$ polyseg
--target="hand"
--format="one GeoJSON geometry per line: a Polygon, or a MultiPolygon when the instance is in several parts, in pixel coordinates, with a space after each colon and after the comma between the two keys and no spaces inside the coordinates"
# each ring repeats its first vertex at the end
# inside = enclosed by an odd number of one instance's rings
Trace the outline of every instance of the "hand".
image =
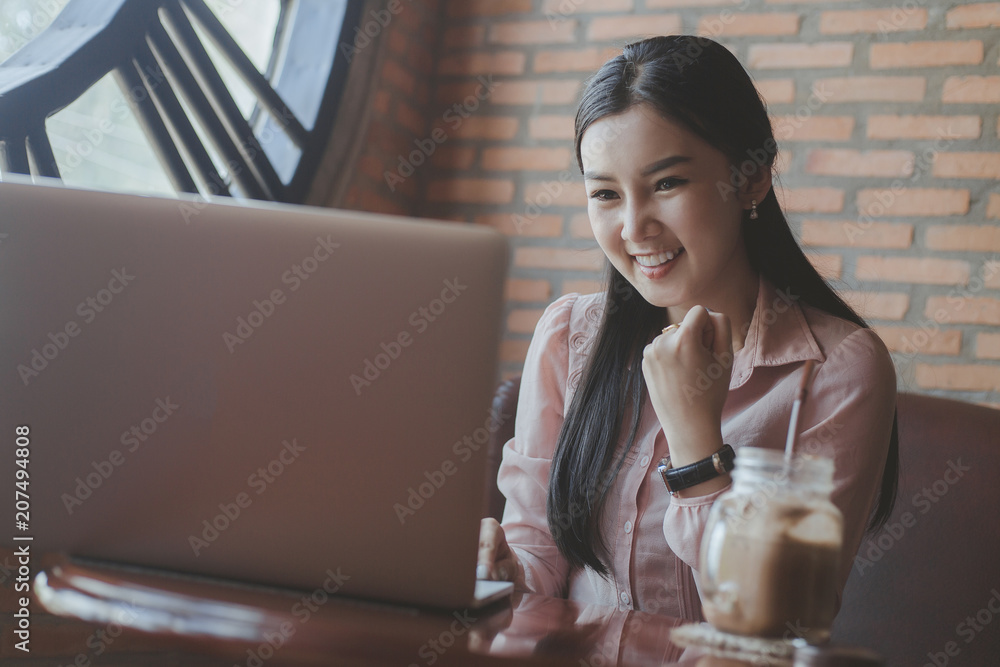
{"type": "Polygon", "coordinates": [[[733,357],[730,320],[725,314],[711,312],[699,305],[690,309],[679,326],[659,335],[644,349],[642,370],[653,408],[665,433],[675,467],[695,462],[712,454],[722,445],[721,432],[722,410],[728,395],[733,357]]]}
{"type": "Polygon", "coordinates": [[[515,581],[521,571],[521,563],[514,552],[507,543],[502,526],[494,518],[483,518],[481,524],[477,571],[477,579],[508,581],[515,581]]]}

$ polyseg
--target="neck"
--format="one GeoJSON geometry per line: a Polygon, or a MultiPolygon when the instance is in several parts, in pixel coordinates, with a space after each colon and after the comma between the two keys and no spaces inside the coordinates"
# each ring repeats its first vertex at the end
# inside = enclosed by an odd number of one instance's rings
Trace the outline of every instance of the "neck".
{"type": "Polygon", "coordinates": [[[689,310],[696,305],[701,305],[713,311],[726,314],[730,320],[734,353],[744,347],[747,332],[755,309],[759,286],[759,274],[746,263],[737,273],[738,279],[729,278],[724,289],[704,294],[697,301],[687,304],[667,307],[667,315],[670,323],[681,322],[689,310]]]}

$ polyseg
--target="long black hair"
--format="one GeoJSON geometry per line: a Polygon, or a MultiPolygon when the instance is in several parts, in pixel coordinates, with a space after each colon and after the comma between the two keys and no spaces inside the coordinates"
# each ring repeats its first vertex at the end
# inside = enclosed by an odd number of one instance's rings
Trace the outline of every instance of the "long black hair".
{"type": "MultiPolygon", "coordinates": [[[[600,533],[599,519],[607,494],[635,440],[647,391],[641,370],[643,348],[660,332],[665,320],[665,309],[651,305],[608,261],[604,315],[577,390],[564,418],[551,468],[546,514],[554,540],[569,563],[576,567],[588,566],[607,577],[607,548],[600,533]],[[630,417],[627,437],[621,447],[625,416],[630,417]]],[[[577,160],[582,172],[581,139],[588,128],[598,120],[643,103],[689,130],[726,155],[732,167],[732,183],[719,185],[735,194],[743,178],[758,169],[773,169],[777,148],[765,106],[743,66],[725,47],[707,38],[683,35],[654,37],[625,46],[622,54],[605,63],[587,83],[575,120],[575,143],[577,160]]],[[[797,244],[772,188],[757,206],[759,217],[751,222],[744,211],[743,234],[751,266],[778,288],[796,295],[802,302],[866,328],[868,324],[825,283],[797,244]]],[[[895,501],[898,478],[898,430],[895,418],[877,502],[869,521],[869,530],[876,530],[886,523],[895,501]]]]}

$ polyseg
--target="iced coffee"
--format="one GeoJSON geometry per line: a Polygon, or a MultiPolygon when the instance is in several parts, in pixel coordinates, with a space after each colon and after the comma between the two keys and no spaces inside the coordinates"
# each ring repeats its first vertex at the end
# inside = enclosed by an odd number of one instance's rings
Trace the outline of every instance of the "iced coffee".
{"type": "Polygon", "coordinates": [[[830,501],[833,466],[829,458],[795,457],[786,468],[781,451],[742,447],[737,454],[733,488],[715,502],[702,542],[700,575],[705,618],[717,629],[735,634],[790,639],[801,637],[812,643],[826,641],[836,610],[836,588],[842,539],[842,515],[830,501]]]}

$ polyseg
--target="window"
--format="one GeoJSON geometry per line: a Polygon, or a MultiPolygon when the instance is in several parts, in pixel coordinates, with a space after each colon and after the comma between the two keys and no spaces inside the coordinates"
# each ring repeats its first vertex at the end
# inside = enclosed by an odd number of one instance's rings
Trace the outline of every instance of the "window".
{"type": "Polygon", "coordinates": [[[138,3],[127,0],[6,0],[0,8],[0,53],[12,56],[0,65],[0,171],[60,177],[70,184],[101,189],[166,193],[180,191],[291,201],[302,199],[331,128],[348,66],[338,49],[360,17],[360,0],[163,0],[138,3]],[[39,53],[55,54],[59,57],[32,58],[39,53]]]}

